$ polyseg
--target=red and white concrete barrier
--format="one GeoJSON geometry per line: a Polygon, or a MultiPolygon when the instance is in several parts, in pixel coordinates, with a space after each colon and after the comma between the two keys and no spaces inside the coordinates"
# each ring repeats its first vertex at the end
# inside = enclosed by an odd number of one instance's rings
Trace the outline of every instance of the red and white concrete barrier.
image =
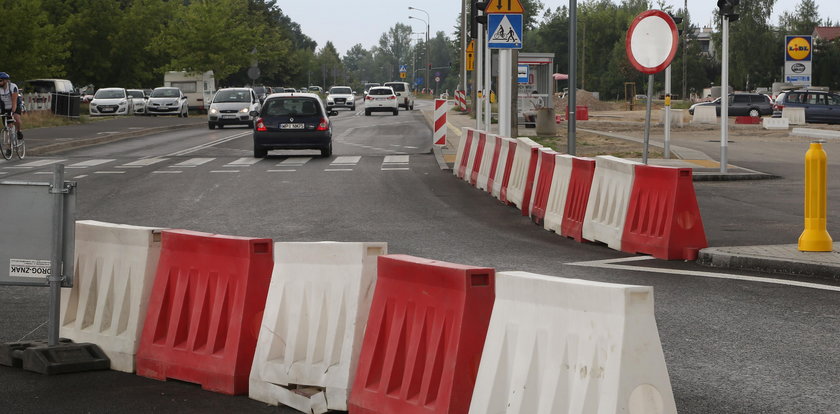
{"type": "Polygon", "coordinates": [[[448,102],[444,99],[435,99],[434,124],[434,132],[433,141],[434,145],[446,145],[447,120],[448,102]]]}

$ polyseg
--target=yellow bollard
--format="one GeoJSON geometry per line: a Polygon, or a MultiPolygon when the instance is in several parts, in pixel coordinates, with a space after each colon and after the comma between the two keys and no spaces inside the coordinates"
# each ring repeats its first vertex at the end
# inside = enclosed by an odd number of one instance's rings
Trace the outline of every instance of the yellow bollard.
{"type": "Polygon", "coordinates": [[[827,207],[827,156],[822,147],[822,141],[813,141],[805,156],[805,228],[798,240],[798,250],[814,252],[832,252],[833,245],[831,237],[826,229],[827,207]]]}

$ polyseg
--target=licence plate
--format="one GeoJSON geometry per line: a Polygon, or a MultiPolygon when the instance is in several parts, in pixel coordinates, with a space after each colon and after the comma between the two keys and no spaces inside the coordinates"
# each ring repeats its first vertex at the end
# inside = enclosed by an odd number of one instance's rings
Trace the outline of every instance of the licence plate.
{"type": "Polygon", "coordinates": [[[223,115],[222,118],[225,119],[234,119],[237,117],[234,115],[223,115]]]}
{"type": "Polygon", "coordinates": [[[302,123],[287,123],[283,124],[280,124],[280,129],[304,129],[304,124],[302,123]]]}

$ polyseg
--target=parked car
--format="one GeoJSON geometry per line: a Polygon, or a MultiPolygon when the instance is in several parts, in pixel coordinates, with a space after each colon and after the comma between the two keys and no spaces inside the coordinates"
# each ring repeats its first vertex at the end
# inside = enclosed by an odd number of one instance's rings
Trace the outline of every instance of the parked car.
{"type": "Polygon", "coordinates": [[[296,89],[292,88],[284,88],[282,92],[287,93],[294,93],[299,92],[296,89]]]}
{"type": "Polygon", "coordinates": [[[91,116],[109,115],[130,115],[132,112],[132,98],[129,96],[124,88],[119,88],[113,87],[111,88],[102,88],[96,91],[93,98],[90,103],[89,108],[89,112],[91,116]]]}
{"type": "MultiPolygon", "coordinates": [[[[757,93],[733,93],[729,95],[728,112],[728,116],[750,116],[755,117],[773,114],[773,104],[766,95],[757,93]]],[[[696,107],[703,106],[715,106],[717,115],[720,116],[720,100],[719,98],[714,101],[692,105],[689,109],[689,114],[693,115],[696,107]]]]}
{"type": "Polygon", "coordinates": [[[174,115],[185,118],[188,117],[188,103],[187,96],[184,95],[178,87],[158,87],[153,90],[148,99],[147,103],[146,110],[149,115],[174,115]]]}
{"type": "Polygon", "coordinates": [[[263,86],[253,86],[252,88],[254,91],[259,101],[262,102],[266,97],[272,93],[270,88],[263,86]]]}
{"type": "Polygon", "coordinates": [[[782,92],[777,98],[774,107],[774,117],[777,112],[780,115],[784,107],[799,107],[804,108],[806,123],[840,123],[840,95],[824,91],[802,90],[792,91],[782,92]]]}
{"type": "Polygon", "coordinates": [[[370,116],[372,112],[378,112],[382,111],[391,112],[394,116],[398,115],[398,102],[396,94],[391,87],[385,86],[377,86],[369,89],[364,101],[365,105],[365,115],[370,116]]]}
{"type": "Polygon", "coordinates": [[[255,111],[259,111],[261,106],[258,98],[254,90],[250,88],[225,88],[217,91],[211,102],[208,112],[208,125],[209,129],[221,128],[227,125],[246,125],[250,127],[254,126],[254,117],[250,114],[255,111]]]}
{"type": "Polygon", "coordinates": [[[392,88],[396,94],[398,101],[398,105],[408,110],[413,110],[414,108],[415,98],[413,93],[410,88],[409,84],[406,82],[386,82],[383,86],[388,86],[392,88]]]}
{"type": "Polygon", "coordinates": [[[319,86],[309,86],[308,89],[309,92],[314,93],[323,93],[323,88],[322,88],[319,86]]]}
{"type": "Polygon", "coordinates": [[[143,90],[139,89],[127,89],[126,92],[132,99],[133,107],[133,112],[135,115],[140,114],[145,115],[146,102],[146,98],[143,90]]]}
{"type": "Polygon", "coordinates": [[[381,85],[380,83],[365,83],[364,86],[364,96],[365,98],[368,94],[370,88],[378,86],[382,86],[381,85]]]}
{"type": "Polygon", "coordinates": [[[309,93],[289,94],[273,94],[266,98],[260,111],[254,111],[250,114],[256,118],[253,136],[253,144],[254,158],[264,158],[270,150],[283,149],[319,149],[322,157],[329,157],[332,153],[332,131],[329,116],[337,115],[337,111],[327,111],[318,95],[309,93]]]}
{"type": "Polygon", "coordinates": [[[326,100],[327,102],[327,109],[340,108],[348,108],[354,112],[356,108],[355,101],[355,95],[351,88],[347,86],[335,86],[329,89],[326,100]]]}

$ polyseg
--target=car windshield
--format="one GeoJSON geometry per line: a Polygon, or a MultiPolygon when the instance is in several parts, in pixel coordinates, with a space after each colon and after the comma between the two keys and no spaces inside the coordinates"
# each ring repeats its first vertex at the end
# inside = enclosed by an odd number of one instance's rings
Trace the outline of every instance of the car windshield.
{"type": "Polygon", "coordinates": [[[369,91],[369,95],[394,95],[393,91],[389,88],[374,88],[369,91]]]}
{"type": "Polygon", "coordinates": [[[351,94],[352,90],[348,87],[336,87],[329,90],[330,94],[351,94]]]}
{"type": "Polygon", "coordinates": [[[127,94],[132,97],[135,98],[144,98],[144,96],[143,91],[139,90],[131,91],[127,91],[127,94]]]}
{"type": "Polygon", "coordinates": [[[289,93],[293,93],[297,91],[293,88],[287,88],[283,91],[289,93]]]}
{"type": "Polygon", "coordinates": [[[125,98],[126,96],[125,91],[120,89],[114,89],[106,90],[100,89],[95,93],[94,98],[97,99],[112,99],[125,98]]]}
{"type": "Polygon", "coordinates": [[[310,98],[284,98],[270,99],[264,106],[264,116],[313,116],[319,113],[317,101],[310,98]]]}
{"type": "Polygon", "coordinates": [[[396,92],[404,92],[405,88],[403,83],[386,83],[385,86],[389,86],[390,87],[396,92]]]}
{"type": "Polygon", "coordinates": [[[250,92],[245,90],[222,90],[218,92],[213,101],[213,103],[225,103],[246,102],[250,102],[250,92]]]}
{"type": "Polygon", "coordinates": [[[157,98],[172,98],[179,97],[179,90],[176,88],[159,88],[161,89],[156,89],[152,91],[150,97],[157,98]]]}

